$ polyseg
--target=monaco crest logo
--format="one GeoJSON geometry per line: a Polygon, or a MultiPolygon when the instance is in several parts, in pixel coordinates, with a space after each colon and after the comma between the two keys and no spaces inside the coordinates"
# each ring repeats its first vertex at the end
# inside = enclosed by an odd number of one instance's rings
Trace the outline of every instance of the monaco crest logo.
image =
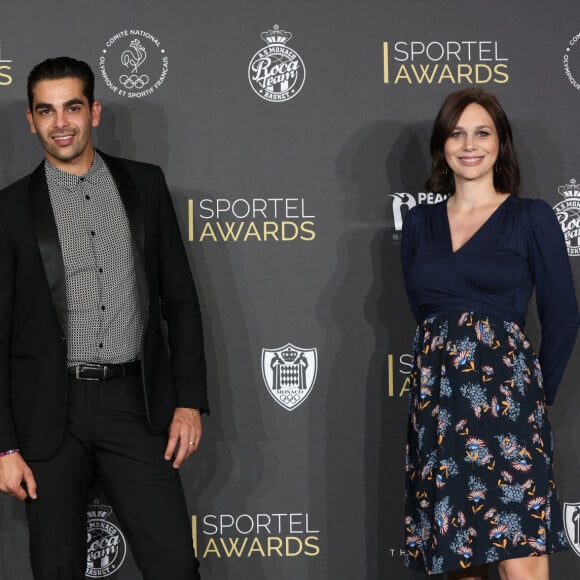
{"type": "Polygon", "coordinates": [[[569,544],[573,549],[575,551],[576,555],[580,557],[580,502],[572,503],[565,502],[563,512],[565,529],[569,544]]]}
{"type": "Polygon", "coordinates": [[[289,343],[283,347],[275,349],[263,349],[261,362],[263,378],[270,394],[276,402],[286,409],[292,411],[305,401],[313,388],[316,378],[318,361],[316,348],[303,349],[289,343]]]}
{"type": "Polygon", "coordinates": [[[568,254],[570,256],[580,256],[580,185],[572,178],[569,184],[558,187],[558,192],[562,195],[564,199],[555,205],[553,209],[563,232],[568,254]]]}
{"type": "Polygon", "coordinates": [[[87,562],[85,576],[91,578],[109,576],[117,572],[123,563],[126,555],[126,540],[118,527],[106,519],[113,512],[110,506],[101,503],[96,499],[88,505],[87,516],[87,562]]]}
{"type": "Polygon", "coordinates": [[[306,73],[304,64],[299,54],[287,46],[287,42],[292,38],[292,33],[280,29],[279,25],[274,25],[273,29],[261,33],[261,38],[266,42],[267,46],[259,50],[252,58],[249,64],[248,73],[249,82],[254,91],[263,99],[272,102],[281,102],[290,100],[298,94],[304,85],[306,73]]]}

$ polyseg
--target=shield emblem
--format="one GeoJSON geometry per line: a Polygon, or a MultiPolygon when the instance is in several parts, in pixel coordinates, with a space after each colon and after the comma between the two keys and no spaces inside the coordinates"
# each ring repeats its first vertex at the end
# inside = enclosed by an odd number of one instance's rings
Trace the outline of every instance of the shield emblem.
{"type": "Polygon", "coordinates": [[[570,545],[578,556],[580,556],[580,502],[572,503],[565,502],[564,505],[563,514],[566,534],[570,545]]]}
{"type": "Polygon", "coordinates": [[[308,349],[299,348],[289,343],[283,347],[275,349],[263,349],[261,362],[263,378],[270,394],[278,404],[290,411],[298,407],[309,395],[314,385],[317,373],[317,352],[316,348],[308,349]]]}

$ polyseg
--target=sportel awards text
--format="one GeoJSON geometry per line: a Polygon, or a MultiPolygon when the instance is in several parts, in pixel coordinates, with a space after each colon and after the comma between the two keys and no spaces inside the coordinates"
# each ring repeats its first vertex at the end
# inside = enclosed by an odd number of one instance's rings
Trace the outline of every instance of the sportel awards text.
{"type": "Polygon", "coordinates": [[[256,514],[208,514],[201,517],[192,516],[193,544],[198,557],[205,558],[215,557],[234,558],[258,557],[262,558],[307,556],[314,557],[320,554],[319,538],[320,530],[312,529],[308,513],[277,513],[271,514],[260,513],[256,514]]]}
{"type": "Polygon", "coordinates": [[[239,198],[235,199],[223,198],[212,199],[207,198],[199,200],[196,208],[193,198],[188,201],[188,241],[210,242],[246,242],[251,241],[272,242],[311,241],[315,239],[315,216],[307,212],[305,198],[239,198]]]}
{"type": "Polygon", "coordinates": [[[447,41],[443,42],[400,41],[392,43],[383,42],[383,79],[385,84],[441,84],[445,83],[456,84],[485,84],[489,83],[504,84],[509,81],[507,58],[501,53],[497,41],[447,41]]]}

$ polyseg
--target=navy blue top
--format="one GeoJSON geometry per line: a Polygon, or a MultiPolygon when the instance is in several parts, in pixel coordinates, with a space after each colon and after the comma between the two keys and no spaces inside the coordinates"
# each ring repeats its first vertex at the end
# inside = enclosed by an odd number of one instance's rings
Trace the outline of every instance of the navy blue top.
{"type": "Polygon", "coordinates": [[[541,324],[541,344],[539,358],[542,369],[547,403],[552,403],[574,345],[580,320],[571,270],[562,232],[552,208],[543,201],[509,196],[462,247],[453,253],[446,201],[433,205],[418,205],[411,209],[404,218],[401,249],[404,279],[411,308],[418,322],[436,312],[475,311],[517,323],[523,328],[531,294],[535,285],[537,308],[541,324]]]}

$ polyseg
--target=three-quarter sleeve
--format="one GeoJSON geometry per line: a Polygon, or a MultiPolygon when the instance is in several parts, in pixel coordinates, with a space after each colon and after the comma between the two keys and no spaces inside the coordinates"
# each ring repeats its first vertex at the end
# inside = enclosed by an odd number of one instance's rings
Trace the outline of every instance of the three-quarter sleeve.
{"type": "Polygon", "coordinates": [[[416,234],[418,226],[419,214],[419,206],[415,206],[409,210],[403,220],[401,246],[401,260],[403,276],[409,304],[415,319],[418,315],[418,305],[414,295],[409,286],[409,268],[414,256],[416,244],[416,234]]]}
{"type": "Polygon", "coordinates": [[[542,370],[546,402],[552,404],[576,340],[580,319],[571,269],[562,232],[552,208],[542,200],[533,200],[529,205],[530,235],[530,259],[536,292],[537,309],[541,325],[541,339],[539,359],[542,370]]]}

